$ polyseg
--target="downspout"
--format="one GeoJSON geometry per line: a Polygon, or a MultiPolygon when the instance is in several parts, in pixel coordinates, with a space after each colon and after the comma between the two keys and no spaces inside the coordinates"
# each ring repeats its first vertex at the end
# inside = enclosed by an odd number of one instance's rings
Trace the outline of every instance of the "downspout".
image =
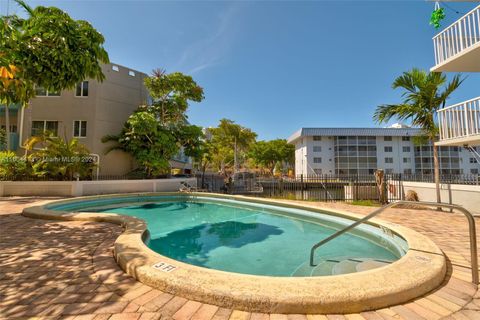
{"type": "Polygon", "coordinates": [[[20,108],[20,117],[19,134],[19,146],[22,147],[23,147],[23,136],[24,118],[24,113],[25,105],[21,104],[23,105],[20,108]]]}

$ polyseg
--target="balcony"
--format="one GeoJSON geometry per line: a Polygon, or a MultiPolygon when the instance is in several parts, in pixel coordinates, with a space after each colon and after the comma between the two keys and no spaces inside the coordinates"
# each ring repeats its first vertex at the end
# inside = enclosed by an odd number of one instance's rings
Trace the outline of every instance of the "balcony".
{"type": "Polygon", "coordinates": [[[480,72],[480,6],[478,6],[441,32],[433,38],[435,61],[435,66],[430,69],[434,72],[480,72]]]}
{"type": "Polygon", "coordinates": [[[440,141],[435,144],[440,146],[456,146],[469,145],[471,146],[480,145],[480,97],[479,97],[442,109],[438,111],[439,133],[440,141]]]}

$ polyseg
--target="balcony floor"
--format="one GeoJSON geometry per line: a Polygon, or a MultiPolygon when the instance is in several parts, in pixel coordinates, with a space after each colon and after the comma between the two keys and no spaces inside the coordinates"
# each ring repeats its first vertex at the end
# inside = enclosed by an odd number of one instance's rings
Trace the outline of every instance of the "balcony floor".
{"type": "Polygon", "coordinates": [[[438,146],[462,146],[466,145],[473,146],[480,146],[480,134],[476,135],[474,135],[466,137],[455,138],[444,140],[439,141],[435,143],[438,146]]]}
{"type": "Polygon", "coordinates": [[[430,69],[430,71],[435,72],[480,72],[480,41],[478,43],[458,54],[435,66],[430,69]]]}

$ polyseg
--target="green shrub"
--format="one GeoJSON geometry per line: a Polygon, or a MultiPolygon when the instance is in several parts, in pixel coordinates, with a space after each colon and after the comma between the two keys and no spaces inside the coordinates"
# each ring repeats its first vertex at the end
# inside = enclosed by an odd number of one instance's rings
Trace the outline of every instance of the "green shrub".
{"type": "Polygon", "coordinates": [[[20,180],[28,175],[28,167],[25,158],[19,157],[13,152],[9,151],[0,152],[0,180],[20,180]]]}
{"type": "Polygon", "coordinates": [[[93,170],[95,168],[95,164],[88,150],[84,145],[79,143],[78,139],[64,140],[59,137],[46,135],[41,137],[32,137],[26,143],[27,150],[33,150],[35,145],[40,144],[44,147],[30,154],[28,158],[32,165],[33,175],[39,178],[53,179],[58,180],[73,180],[77,178],[84,179],[90,178],[93,170]]]}

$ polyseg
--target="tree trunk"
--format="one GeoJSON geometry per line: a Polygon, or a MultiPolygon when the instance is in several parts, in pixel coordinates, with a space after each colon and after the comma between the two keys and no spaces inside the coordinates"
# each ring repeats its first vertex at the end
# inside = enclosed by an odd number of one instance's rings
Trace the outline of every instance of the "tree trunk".
{"type": "Polygon", "coordinates": [[[10,151],[11,150],[10,131],[10,126],[9,113],[9,109],[8,105],[5,105],[5,123],[6,129],[5,127],[6,137],[6,151],[10,151]]]}
{"type": "MultiPolygon", "coordinates": [[[[433,146],[434,169],[434,176],[436,191],[436,197],[437,203],[441,203],[440,184],[440,171],[439,164],[438,151],[438,147],[435,145],[433,140],[431,140],[431,142],[433,146]]],[[[441,211],[441,207],[438,207],[437,210],[441,211]]]]}

